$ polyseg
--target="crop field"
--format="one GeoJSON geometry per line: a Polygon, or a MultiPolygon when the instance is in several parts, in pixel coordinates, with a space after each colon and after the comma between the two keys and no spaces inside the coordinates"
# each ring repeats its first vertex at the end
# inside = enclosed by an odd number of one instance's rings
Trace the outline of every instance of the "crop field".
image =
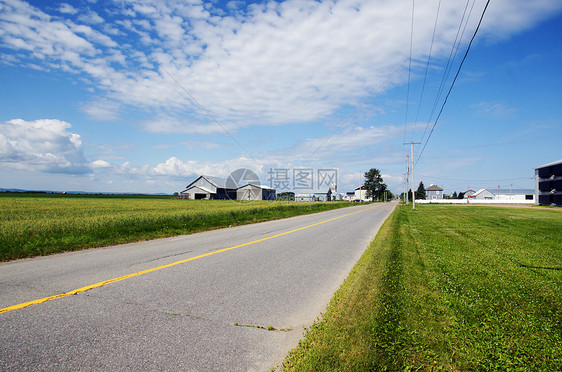
{"type": "Polygon", "coordinates": [[[8,260],[92,247],[103,246],[191,233],[206,230],[317,212],[351,205],[347,203],[268,202],[270,201],[238,202],[227,200],[181,200],[170,197],[148,196],[28,194],[0,194],[0,261],[8,260]]]}
{"type": "Polygon", "coordinates": [[[386,222],[375,239],[332,300],[324,316],[308,330],[305,338],[288,356],[283,366],[286,370],[311,371],[325,370],[374,371],[482,370],[562,371],[562,210],[543,208],[520,208],[420,205],[413,212],[410,207],[400,206],[386,222]]]}

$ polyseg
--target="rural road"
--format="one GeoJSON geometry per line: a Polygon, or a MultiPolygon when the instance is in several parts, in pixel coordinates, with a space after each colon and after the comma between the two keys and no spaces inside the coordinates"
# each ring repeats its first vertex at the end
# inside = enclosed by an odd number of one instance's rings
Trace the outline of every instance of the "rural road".
{"type": "Polygon", "coordinates": [[[303,216],[164,239],[0,263],[0,370],[174,370],[197,371],[267,371],[279,364],[290,349],[295,346],[304,331],[319,315],[396,205],[396,203],[363,205],[303,216]],[[41,299],[45,302],[30,304],[28,302],[41,299]],[[272,326],[277,330],[262,329],[272,326]],[[72,295],[67,293],[80,288],[72,295]]]}

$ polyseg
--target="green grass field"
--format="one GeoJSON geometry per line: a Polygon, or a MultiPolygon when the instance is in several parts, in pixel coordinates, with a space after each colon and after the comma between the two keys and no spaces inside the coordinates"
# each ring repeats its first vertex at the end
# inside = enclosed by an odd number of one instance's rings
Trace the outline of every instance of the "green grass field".
{"type": "Polygon", "coordinates": [[[16,194],[0,193],[0,261],[92,247],[102,246],[185,234],[217,228],[239,225],[317,212],[351,205],[348,203],[264,202],[236,202],[228,200],[181,200],[172,197],[150,196],[80,195],[36,194],[16,194]]]}
{"type": "Polygon", "coordinates": [[[288,356],[283,365],[286,370],[309,371],[376,371],[481,370],[562,371],[562,211],[553,209],[418,205],[415,211],[403,206],[397,208],[334,297],[323,317],[308,330],[305,338],[288,356]]]}

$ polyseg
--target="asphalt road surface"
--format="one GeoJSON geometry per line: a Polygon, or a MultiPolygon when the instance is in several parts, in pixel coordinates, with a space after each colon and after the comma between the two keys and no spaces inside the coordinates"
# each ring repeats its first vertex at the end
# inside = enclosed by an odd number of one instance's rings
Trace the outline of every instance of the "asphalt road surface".
{"type": "Polygon", "coordinates": [[[298,217],[171,238],[29,259],[0,263],[0,370],[155,370],[210,371],[266,371],[280,364],[287,353],[303,335],[304,329],[320,316],[332,296],[394,208],[395,203],[351,207],[298,217]]]}

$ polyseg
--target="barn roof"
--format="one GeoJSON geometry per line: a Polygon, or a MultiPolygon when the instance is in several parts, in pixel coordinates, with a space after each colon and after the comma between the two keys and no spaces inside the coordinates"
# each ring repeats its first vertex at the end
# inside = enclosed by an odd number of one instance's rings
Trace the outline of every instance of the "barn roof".
{"type": "Polygon", "coordinates": [[[249,186],[257,188],[271,190],[276,190],[273,188],[265,185],[250,183],[247,184],[240,187],[239,188],[239,189],[245,187],[249,186]]]}
{"type": "Polygon", "coordinates": [[[211,176],[203,175],[202,175],[198,177],[187,186],[185,187],[188,188],[193,185],[202,178],[206,179],[209,183],[213,184],[215,187],[220,188],[226,188],[227,180],[223,178],[211,176]]]}
{"type": "Polygon", "coordinates": [[[427,189],[426,187],[426,191],[443,191],[443,189],[437,186],[432,184],[433,185],[430,185],[427,189]]]}
{"type": "Polygon", "coordinates": [[[212,194],[214,193],[210,190],[202,186],[194,185],[195,186],[188,187],[184,190],[181,192],[184,193],[189,192],[195,189],[198,189],[205,192],[206,193],[212,194]]]}

